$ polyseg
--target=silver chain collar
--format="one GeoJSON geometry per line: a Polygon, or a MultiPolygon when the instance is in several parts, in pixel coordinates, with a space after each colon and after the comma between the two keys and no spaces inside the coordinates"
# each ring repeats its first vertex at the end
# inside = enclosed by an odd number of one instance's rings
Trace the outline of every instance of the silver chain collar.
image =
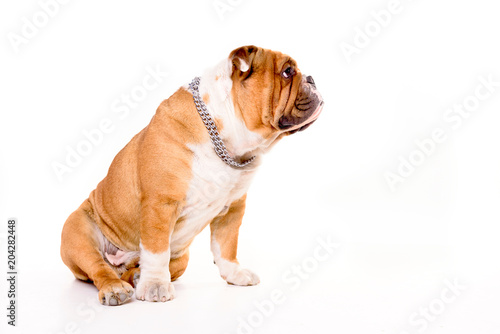
{"type": "Polygon", "coordinates": [[[196,108],[203,122],[209,133],[210,138],[213,145],[216,153],[220,158],[223,161],[227,164],[232,167],[236,167],[240,168],[244,167],[253,161],[256,157],[254,156],[247,160],[240,163],[235,161],[230,155],[220,136],[216,126],[212,118],[209,113],[205,104],[201,98],[199,91],[200,77],[195,77],[189,85],[190,90],[191,90],[196,108]]]}

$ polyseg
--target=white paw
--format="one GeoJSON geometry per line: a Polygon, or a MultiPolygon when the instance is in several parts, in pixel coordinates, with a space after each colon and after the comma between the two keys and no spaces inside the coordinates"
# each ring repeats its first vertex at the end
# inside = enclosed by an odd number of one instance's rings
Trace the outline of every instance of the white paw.
{"type": "Polygon", "coordinates": [[[259,277],[249,269],[244,269],[238,266],[224,278],[227,282],[227,283],[235,285],[244,286],[257,285],[260,281],[259,277]]]}
{"type": "Polygon", "coordinates": [[[165,302],[173,299],[175,294],[175,290],[173,285],[170,281],[166,280],[162,280],[154,279],[147,280],[140,278],[135,292],[136,294],[136,298],[139,300],[155,302],[165,302]]]}

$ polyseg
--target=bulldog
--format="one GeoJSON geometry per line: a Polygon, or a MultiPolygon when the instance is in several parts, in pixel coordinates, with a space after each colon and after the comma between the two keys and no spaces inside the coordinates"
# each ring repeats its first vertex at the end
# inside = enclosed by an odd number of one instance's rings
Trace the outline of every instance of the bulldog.
{"type": "Polygon", "coordinates": [[[62,231],[61,258],[77,279],[92,282],[97,287],[99,301],[105,305],[120,305],[130,300],[134,292],[138,301],[165,302],[174,298],[175,291],[172,282],[183,274],[188,264],[190,243],[209,224],[211,233],[211,251],[222,278],[230,284],[244,286],[259,284],[259,278],[255,273],[242,267],[237,260],[238,233],[245,210],[246,193],[263,154],[282,138],[308,127],[318,118],[323,106],[323,101],[311,76],[302,75],[294,60],[285,54],[254,46],[245,46],[232,51],[228,58],[178,90],[160,105],[150,123],[129,142],[115,157],[106,176],[65,223],[62,231]]]}

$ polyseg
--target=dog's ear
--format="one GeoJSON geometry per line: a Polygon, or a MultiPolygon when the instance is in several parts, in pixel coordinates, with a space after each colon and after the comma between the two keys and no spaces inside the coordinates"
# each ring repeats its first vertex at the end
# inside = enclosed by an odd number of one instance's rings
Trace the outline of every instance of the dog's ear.
{"type": "Polygon", "coordinates": [[[258,47],[252,45],[250,46],[244,46],[236,49],[231,52],[229,58],[232,62],[233,68],[233,74],[237,73],[238,74],[244,76],[248,76],[247,74],[251,72],[252,66],[253,61],[258,49],[258,47]]]}

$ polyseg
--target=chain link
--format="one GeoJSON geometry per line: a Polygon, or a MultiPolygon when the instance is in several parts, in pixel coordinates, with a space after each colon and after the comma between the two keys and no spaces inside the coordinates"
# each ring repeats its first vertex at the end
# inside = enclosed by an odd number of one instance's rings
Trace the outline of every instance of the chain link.
{"type": "Polygon", "coordinates": [[[196,108],[204,124],[207,129],[216,154],[227,164],[231,166],[240,168],[244,167],[253,161],[256,157],[254,156],[247,160],[240,163],[236,162],[229,154],[226,147],[221,139],[217,128],[209,113],[205,104],[201,98],[199,91],[200,77],[195,77],[189,85],[189,87],[192,92],[193,97],[196,108]]]}

